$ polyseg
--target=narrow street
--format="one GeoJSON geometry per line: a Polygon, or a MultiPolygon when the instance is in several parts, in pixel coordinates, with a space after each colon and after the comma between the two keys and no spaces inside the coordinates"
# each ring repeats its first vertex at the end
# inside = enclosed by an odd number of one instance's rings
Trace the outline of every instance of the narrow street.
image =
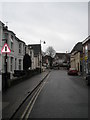
{"type": "Polygon", "coordinates": [[[90,30],[89,26],[90,22],[90,1],[72,2],[57,2],[54,0],[51,2],[44,1],[38,2],[40,1],[34,2],[22,2],[24,1],[14,3],[0,2],[0,48],[0,118],[7,120],[16,120],[14,119],[27,120],[33,118],[61,118],[61,120],[64,118],[72,118],[89,119],[89,111],[90,106],[89,102],[90,80],[90,30]]]}
{"type": "Polygon", "coordinates": [[[77,76],[69,76],[67,75],[67,71],[61,70],[52,70],[52,71],[48,77],[43,88],[40,93],[32,109],[30,115],[29,113],[29,118],[88,118],[88,88],[86,84],[84,79],[81,78],[83,77],[77,76]]]}
{"type": "Polygon", "coordinates": [[[39,82],[41,78],[42,78],[48,73],[43,73],[34,77],[30,80],[25,81],[21,83],[7,91],[7,93],[3,94],[3,107],[4,107],[2,115],[3,115],[3,118],[10,118],[19,118],[27,119],[28,118],[88,118],[88,93],[89,91],[88,86],[87,86],[85,81],[82,76],[71,76],[67,75],[67,70],[51,70],[51,71],[48,75],[44,80],[41,85],[39,85],[37,89],[28,97],[18,110],[13,117],[11,117],[16,110],[17,108],[20,104],[22,100],[21,98],[25,98],[25,93],[27,93],[29,94],[30,89],[34,88],[36,83],[38,85],[39,82]],[[5,103],[9,103],[6,106],[5,108],[5,103]],[[13,99],[10,99],[11,98],[13,99]]]}

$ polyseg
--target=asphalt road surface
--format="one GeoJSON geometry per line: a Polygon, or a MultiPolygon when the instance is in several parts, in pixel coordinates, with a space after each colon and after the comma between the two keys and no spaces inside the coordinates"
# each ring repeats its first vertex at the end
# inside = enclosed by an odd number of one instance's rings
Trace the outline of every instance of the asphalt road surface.
{"type": "Polygon", "coordinates": [[[32,109],[29,115],[29,118],[88,118],[88,86],[86,84],[84,79],[80,76],[69,76],[67,75],[67,71],[63,70],[52,70],[48,77],[44,83],[45,83],[41,91],[36,100],[34,106],[33,104],[32,109]]]}

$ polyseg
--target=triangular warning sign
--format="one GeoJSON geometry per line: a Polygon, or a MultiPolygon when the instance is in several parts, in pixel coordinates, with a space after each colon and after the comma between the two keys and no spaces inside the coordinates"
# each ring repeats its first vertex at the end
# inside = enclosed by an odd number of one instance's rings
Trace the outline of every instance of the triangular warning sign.
{"type": "Polygon", "coordinates": [[[3,53],[10,53],[11,51],[7,44],[5,43],[1,51],[3,53]]]}

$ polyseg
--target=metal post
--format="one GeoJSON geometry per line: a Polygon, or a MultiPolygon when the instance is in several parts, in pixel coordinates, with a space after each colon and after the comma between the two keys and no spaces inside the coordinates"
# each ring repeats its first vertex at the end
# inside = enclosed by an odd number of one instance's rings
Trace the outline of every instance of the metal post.
{"type": "Polygon", "coordinates": [[[44,41],[41,41],[40,39],[40,74],[42,71],[42,56],[41,58],[42,54],[42,50],[41,52],[42,49],[41,42],[43,42],[43,44],[47,43],[44,41]]]}
{"type": "MultiPolygon", "coordinates": [[[[7,80],[8,82],[7,71],[7,54],[6,52],[5,59],[5,90],[7,90],[8,86],[7,80]]],[[[7,44],[7,40],[6,38],[6,42],[7,44]]]]}

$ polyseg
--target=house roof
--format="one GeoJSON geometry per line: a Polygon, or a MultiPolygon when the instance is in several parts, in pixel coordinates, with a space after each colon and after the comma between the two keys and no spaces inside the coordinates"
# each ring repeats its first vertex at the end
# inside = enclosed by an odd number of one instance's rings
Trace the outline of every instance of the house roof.
{"type": "Polygon", "coordinates": [[[55,58],[57,56],[62,59],[64,55],[65,56],[68,58],[69,57],[69,53],[56,53],[55,58]]]}
{"type": "Polygon", "coordinates": [[[89,41],[90,43],[90,35],[81,43],[84,44],[89,41]]]}
{"type": "Polygon", "coordinates": [[[67,61],[71,60],[70,59],[70,54],[68,53],[56,53],[55,57],[54,58],[55,62],[57,60],[64,60],[64,62],[67,61]]]}
{"type": "Polygon", "coordinates": [[[5,27],[4,25],[3,30],[8,32],[14,35],[16,40],[25,44],[27,44],[25,42],[21,40],[17,37],[16,38],[16,34],[12,31],[7,29],[9,28],[6,26],[5,27]]]}
{"type": "Polygon", "coordinates": [[[17,37],[15,35],[15,37],[18,42],[23,42],[21,43],[27,44],[25,42],[21,40],[17,37]]]}
{"type": "Polygon", "coordinates": [[[46,55],[41,57],[44,59],[48,59],[52,58],[48,55],[46,55]]]}
{"type": "Polygon", "coordinates": [[[3,27],[5,24],[1,21],[0,20],[0,25],[1,23],[3,27]]]}
{"type": "Polygon", "coordinates": [[[28,47],[32,47],[30,48],[34,50],[34,55],[38,55],[41,51],[41,44],[29,44],[28,47]]]}
{"type": "Polygon", "coordinates": [[[82,42],[78,42],[73,48],[71,52],[72,53],[75,51],[81,52],[83,49],[82,42]]]}

